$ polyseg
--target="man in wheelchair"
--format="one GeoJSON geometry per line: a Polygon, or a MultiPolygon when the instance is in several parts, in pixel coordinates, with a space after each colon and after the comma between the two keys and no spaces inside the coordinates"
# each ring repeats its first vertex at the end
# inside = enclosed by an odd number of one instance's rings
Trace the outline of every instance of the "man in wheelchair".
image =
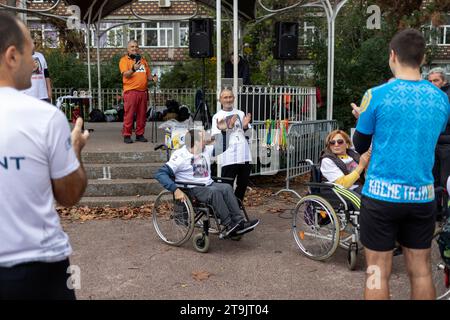
{"type": "Polygon", "coordinates": [[[175,199],[181,201],[185,201],[187,197],[194,198],[203,203],[206,203],[212,206],[221,224],[226,227],[223,236],[227,237],[244,234],[253,230],[259,222],[258,219],[246,221],[241,212],[238,201],[234,194],[232,186],[227,183],[218,183],[213,181],[210,173],[211,157],[214,151],[214,145],[206,145],[205,131],[190,129],[186,135],[185,140],[185,146],[173,152],[169,161],[158,170],[155,177],[165,189],[174,192],[175,199]],[[184,191],[180,187],[176,182],[182,182],[184,191]],[[195,185],[188,185],[192,183],[195,185]]]}

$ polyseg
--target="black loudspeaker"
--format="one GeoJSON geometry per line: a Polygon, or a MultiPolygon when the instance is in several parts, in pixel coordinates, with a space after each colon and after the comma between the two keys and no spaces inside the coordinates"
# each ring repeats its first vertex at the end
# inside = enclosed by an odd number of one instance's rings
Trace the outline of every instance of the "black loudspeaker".
{"type": "Polygon", "coordinates": [[[295,22],[276,22],[275,27],[275,34],[274,57],[276,59],[296,59],[297,57],[298,48],[299,28],[299,24],[295,22]]]}
{"type": "Polygon", "coordinates": [[[213,19],[191,19],[189,22],[189,53],[190,57],[197,58],[208,58],[213,56],[212,36],[213,28],[213,19]]]}

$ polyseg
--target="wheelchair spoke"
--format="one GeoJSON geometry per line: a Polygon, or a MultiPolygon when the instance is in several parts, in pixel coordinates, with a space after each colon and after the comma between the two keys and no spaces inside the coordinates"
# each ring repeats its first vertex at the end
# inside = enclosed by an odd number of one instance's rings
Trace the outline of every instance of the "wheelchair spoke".
{"type": "Polygon", "coordinates": [[[333,254],[337,247],[339,239],[339,226],[336,215],[330,205],[322,201],[320,197],[310,195],[301,199],[297,205],[293,217],[293,228],[294,238],[301,251],[310,258],[317,260],[322,260],[327,258],[333,254]]]}
{"type": "Polygon", "coordinates": [[[153,224],[158,235],[164,242],[173,245],[180,245],[187,241],[192,234],[194,225],[193,218],[193,211],[190,202],[183,203],[175,200],[172,193],[164,190],[158,197],[153,208],[153,224]]]}

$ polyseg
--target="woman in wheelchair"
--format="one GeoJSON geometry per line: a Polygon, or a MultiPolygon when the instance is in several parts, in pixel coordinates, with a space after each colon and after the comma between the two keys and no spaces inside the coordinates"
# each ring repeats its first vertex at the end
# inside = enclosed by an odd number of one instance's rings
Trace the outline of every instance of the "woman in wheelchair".
{"type": "Polygon", "coordinates": [[[346,188],[354,191],[360,194],[364,183],[364,178],[362,175],[364,171],[367,167],[370,159],[370,150],[360,156],[357,152],[351,149],[352,144],[349,136],[343,130],[334,130],[326,137],[326,146],[321,155],[320,160],[320,168],[321,174],[324,180],[338,184],[346,188]]]}
{"type": "Polygon", "coordinates": [[[258,219],[246,221],[242,213],[237,199],[234,195],[233,188],[227,183],[217,183],[212,180],[210,167],[214,146],[210,145],[206,145],[205,132],[202,130],[192,130],[186,134],[184,146],[174,152],[167,163],[159,169],[155,176],[164,188],[174,193],[175,199],[183,202],[186,201],[187,197],[194,198],[200,202],[206,203],[212,207],[220,222],[225,228],[223,232],[223,237],[231,237],[236,235],[240,235],[253,230],[259,222],[258,219]],[[178,185],[183,184],[183,191],[178,185]]]}

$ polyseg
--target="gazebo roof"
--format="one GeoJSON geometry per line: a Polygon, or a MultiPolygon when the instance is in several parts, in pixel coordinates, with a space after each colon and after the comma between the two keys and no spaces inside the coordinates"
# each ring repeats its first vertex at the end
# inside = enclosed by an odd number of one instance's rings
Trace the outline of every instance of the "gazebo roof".
{"type": "MultiPolygon", "coordinates": [[[[240,0],[238,3],[239,14],[242,19],[247,20],[251,20],[255,19],[255,6],[256,0],[240,0]]],[[[133,0],[109,0],[104,6],[102,12],[102,16],[99,18],[103,18],[109,15],[116,10],[121,8],[133,2],[133,0]]],[[[92,1],[78,0],[63,0],[69,5],[76,5],[80,8],[81,12],[81,19],[87,23],[88,18],[87,13],[91,5],[92,1]]],[[[93,14],[92,19],[99,12],[102,5],[103,1],[100,0],[95,3],[92,13],[93,14]]],[[[224,8],[231,11],[233,4],[233,0],[222,0],[222,4],[224,8]]],[[[211,7],[216,7],[216,0],[196,0],[196,1],[207,5],[211,7]]]]}

